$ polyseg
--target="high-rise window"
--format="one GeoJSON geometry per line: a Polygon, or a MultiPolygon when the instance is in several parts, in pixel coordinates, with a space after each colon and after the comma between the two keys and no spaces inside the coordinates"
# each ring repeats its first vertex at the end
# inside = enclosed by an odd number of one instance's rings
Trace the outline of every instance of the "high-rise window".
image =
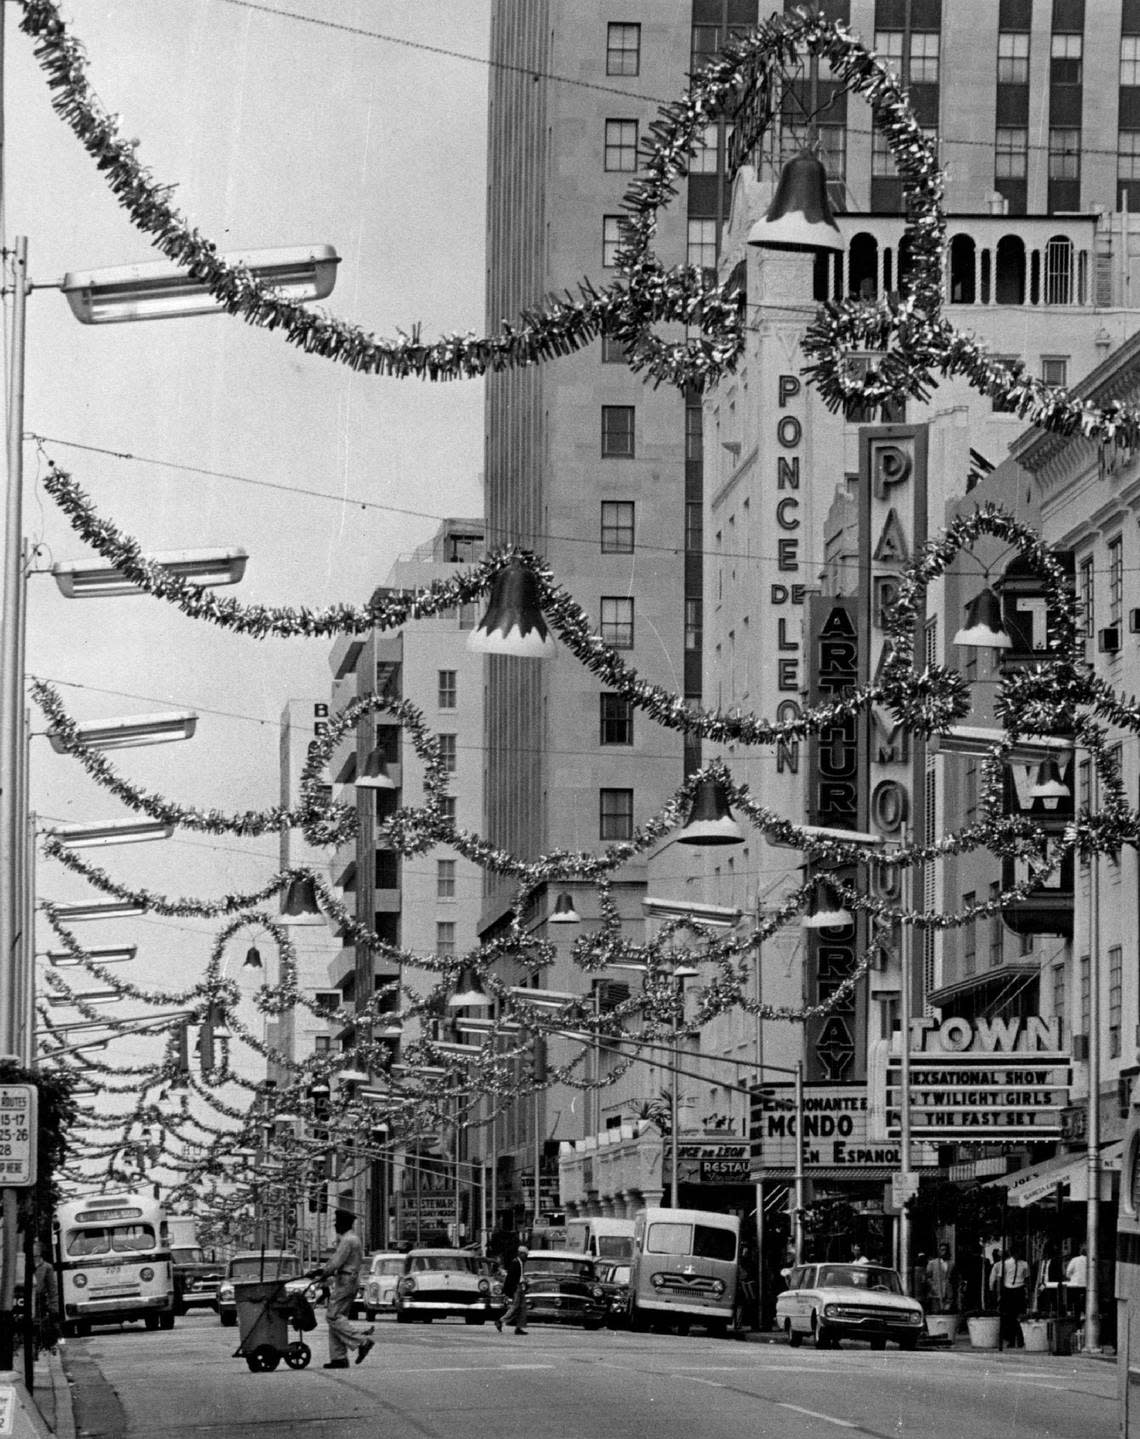
{"type": "Polygon", "coordinates": [[[456,952],[456,926],[454,921],[438,921],[436,925],[436,952],[441,956],[453,956],[456,952]]]}
{"type": "Polygon", "coordinates": [[[599,790],[599,839],[604,840],[625,840],[632,837],[633,829],[633,790],[621,788],[604,788],[599,790]]]}
{"type": "Polygon", "coordinates": [[[442,796],[439,802],[441,818],[446,822],[454,824],[456,820],[457,806],[457,801],[456,796],[452,795],[442,796]]]}
{"type": "MultiPolygon", "coordinates": [[[[972,975],[976,970],[976,935],[977,923],[976,918],[972,917],[962,923],[962,941],[963,975],[972,975]]],[[[962,906],[964,910],[972,909],[976,904],[976,892],[963,893],[962,906]]]]}
{"type": "Polygon", "coordinates": [[[700,502],[690,501],[685,504],[685,550],[692,552],[700,552],[703,547],[703,507],[700,502]]]}
{"type": "Polygon", "coordinates": [[[905,32],[900,30],[877,30],[874,34],[874,49],[886,66],[894,69],[902,79],[905,36],[905,32]]]}
{"type": "Polygon", "coordinates": [[[601,414],[601,453],[603,457],[629,458],[635,455],[635,408],[631,406],[603,406],[601,414]]]}
{"type": "MultiPolygon", "coordinates": [[[[1004,923],[1000,912],[995,911],[989,918],[989,944],[990,950],[989,963],[992,968],[1002,963],[1004,947],[1004,923]]],[[[989,898],[991,902],[999,898],[1001,891],[1001,883],[996,881],[990,883],[989,892],[989,898]]]]}
{"type": "Polygon", "coordinates": [[[1082,83],[1082,69],[1083,35],[1076,33],[1054,33],[1051,37],[1051,53],[1050,79],[1052,85],[1078,85],[1082,83]]]}
{"type": "Polygon", "coordinates": [[[1062,387],[1067,384],[1068,370],[1068,356],[1042,356],[1041,363],[1041,378],[1047,384],[1054,386],[1062,387]]]}
{"type": "Polygon", "coordinates": [[[1140,35],[1129,34],[1121,36],[1120,69],[1119,84],[1123,87],[1140,87],[1140,35]]]}
{"type": "Polygon", "coordinates": [[[634,648],[634,601],[632,597],[602,597],[600,604],[600,636],[608,644],[615,648],[634,648]]]}
{"type": "Polygon", "coordinates": [[[1111,946],[1108,950],[1108,1023],[1109,1058],[1119,1057],[1121,1053],[1123,951],[1121,946],[1111,946]]]}
{"type": "Polygon", "coordinates": [[[1117,177],[1121,182],[1140,180],[1140,130],[1121,130],[1118,135],[1118,156],[1117,177]]]}
{"type": "Polygon", "coordinates": [[[687,220],[687,264],[704,269],[715,269],[717,254],[717,223],[715,219],[698,218],[687,220]]]}
{"type": "Polygon", "coordinates": [[[689,163],[690,174],[716,173],[718,166],[718,127],[716,122],[710,122],[696,138],[697,148],[689,163]]]}
{"type": "Polygon", "coordinates": [[[1027,173],[1028,129],[1020,127],[997,127],[995,134],[995,179],[1009,178],[1024,179],[1027,173]]]}
{"type": "Polygon", "coordinates": [[[457,707],[457,671],[448,669],[438,671],[438,709],[453,710],[457,707]]]}
{"type": "Polygon", "coordinates": [[[1053,1016],[1062,1021],[1062,1027],[1066,1017],[1067,1009],[1067,977],[1064,962],[1054,966],[1052,972],[1053,1016]]]}
{"type": "Polygon", "coordinates": [[[457,769],[457,736],[453,734],[441,734],[437,736],[439,748],[440,759],[445,772],[453,775],[457,769]]]}
{"type": "Polygon", "coordinates": [[[702,646],[703,632],[703,602],[701,598],[685,598],[684,647],[686,651],[700,650],[702,646]]]}
{"type": "Polygon", "coordinates": [[[620,215],[605,215],[603,219],[603,245],[602,262],[604,267],[615,267],[618,262],[618,254],[625,242],[625,232],[624,217],[620,215]]]}
{"type": "Polygon", "coordinates": [[[998,34],[997,47],[997,80],[999,84],[1010,84],[1023,85],[1028,83],[1029,75],[1029,47],[1030,37],[1028,33],[1010,32],[1002,32],[998,34]]]}
{"type": "Polygon", "coordinates": [[[456,895],[456,860],[448,858],[436,860],[436,893],[438,899],[454,899],[456,895]]]}
{"type": "Polygon", "coordinates": [[[1107,544],[1108,566],[1108,625],[1120,625],[1123,619],[1124,565],[1123,535],[1116,535],[1107,544]]]}
{"type": "Polygon", "coordinates": [[[1063,179],[1078,179],[1080,175],[1080,143],[1081,133],[1078,128],[1066,127],[1051,127],[1049,131],[1049,178],[1054,180],[1063,179]]]}
{"type": "Polygon", "coordinates": [[[1081,560],[1079,567],[1079,588],[1083,625],[1083,632],[1086,638],[1093,636],[1095,621],[1095,575],[1093,558],[1089,557],[1081,560]]]}
{"type": "Polygon", "coordinates": [[[701,461],[703,457],[703,407],[699,404],[685,404],[685,461],[701,461]]]}
{"type": "Polygon", "coordinates": [[[1073,275],[1074,248],[1071,239],[1065,236],[1053,236],[1046,243],[1044,274],[1044,303],[1049,304],[1070,304],[1073,300],[1073,275]]]}
{"type": "Polygon", "coordinates": [[[720,26],[713,24],[697,24],[692,27],[690,70],[695,72],[707,64],[721,47],[721,37],[720,26]]]}
{"type": "Polygon", "coordinates": [[[1091,971],[1090,958],[1087,954],[1080,957],[1079,966],[1080,1010],[1080,1033],[1088,1036],[1090,1027],[1091,1001],[1091,971]]]}
{"type": "Polygon", "coordinates": [[[939,55],[940,37],[937,31],[914,31],[910,38],[910,70],[908,81],[912,84],[937,84],[939,77],[939,55]]]}
{"type": "Polygon", "coordinates": [[[603,334],[602,339],[602,350],[601,359],[603,364],[627,364],[628,354],[625,342],[614,336],[603,334]]]}
{"type": "Polygon", "coordinates": [[[604,170],[611,172],[634,172],[637,168],[638,122],[632,119],[606,119],[604,134],[604,170]]]}
{"type": "Polygon", "coordinates": [[[606,71],[607,75],[636,76],[640,72],[641,24],[614,22],[607,25],[606,71]]]}
{"type": "Polygon", "coordinates": [[[872,174],[878,176],[891,176],[897,173],[897,168],[889,146],[887,136],[876,128],[872,133],[872,143],[871,164],[872,174]]]}
{"type": "Polygon", "coordinates": [[[601,501],[600,548],[602,553],[632,553],[634,549],[634,503],[630,501],[601,501]]]}
{"type": "Polygon", "coordinates": [[[599,744],[604,745],[633,745],[633,708],[631,702],[622,695],[614,692],[602,692],[600,696],[600,725],[599,744]]]}

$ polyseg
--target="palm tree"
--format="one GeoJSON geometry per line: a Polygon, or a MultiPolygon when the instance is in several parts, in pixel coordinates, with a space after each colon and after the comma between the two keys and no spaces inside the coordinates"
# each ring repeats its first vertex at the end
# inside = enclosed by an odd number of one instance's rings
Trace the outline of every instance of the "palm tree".
{"type": "Polygon", "coordinates": [[[669,1136],[671,1129],[672,1099],[672,1091],[666,1088],[659,1091],[657,1095],[647,1099],[631,1101],[628,1106],[628,1110],[636,1120],[643,1120],[652,1123],[662,1136],[669,1136]]]}

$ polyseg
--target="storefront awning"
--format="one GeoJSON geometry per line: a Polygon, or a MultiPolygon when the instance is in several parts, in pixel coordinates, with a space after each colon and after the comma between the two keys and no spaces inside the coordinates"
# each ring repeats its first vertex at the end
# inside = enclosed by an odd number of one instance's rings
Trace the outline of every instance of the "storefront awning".
{"type": "MultiPolygon", "coordinates": [[[[1008,1203],[1018,1208],[1055,1200],[1058,1184],[1062,1187],[1064,1198],[1074,1202],[1086,1202],[1088,1197],[1087,1156],[1084,1151],[1066,1153],[988,1181],[985,1187],[1002,1187],[1006,1189],[1008,1203]]],[[[1112,1173],[1121,1170],[1123,1145],[1121,1141],[1102,1148],[1100,1156],[1101,1176],[1101,1199],[1111,1199],[1112,1173]]]]}

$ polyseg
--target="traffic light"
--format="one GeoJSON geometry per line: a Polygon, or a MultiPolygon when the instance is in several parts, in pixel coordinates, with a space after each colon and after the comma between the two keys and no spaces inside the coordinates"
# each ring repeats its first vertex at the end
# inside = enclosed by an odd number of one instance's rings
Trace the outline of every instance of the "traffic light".
{"type": "Polygon", "coordinates": [[[213,1000],[208,1002],[200,1026],[199,1048],[201,1069],[205,1071],[214,1069],[216,1065],[216,1040],[225,1037],[228,1032],[226,1028],[224,1007],[220,1001],[213,1000]]]}

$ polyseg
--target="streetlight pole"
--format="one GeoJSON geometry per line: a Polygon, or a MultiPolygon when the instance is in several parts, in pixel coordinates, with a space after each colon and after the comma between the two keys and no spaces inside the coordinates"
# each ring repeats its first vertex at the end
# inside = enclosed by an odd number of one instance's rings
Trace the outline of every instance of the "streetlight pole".
{"type": "MultiPolygon", "coordinates": [[[[1086,1237],[1087,1267],[1084,1321],[1084,1352],[1100,1352],[1099,1269],[1100,1135],[1101,1014],[1100,911],[1100,851],[1095,848],[1090,858],[1089,952],[1090,986],[1088,1053],[1088,1106],[1086,1130],[1087,1197],[1086,1202],[1086,1237]]],[[[1099,779],[1095,754],[1089,758],[1090,785],[1090,813],[1099,813],[1099,779]]]]}
{"type": "Polygon", "coordinates": [[[800,1057],[794,1064],[794,1080],[796,1143],[794,1177],[794,1193],[793,1242],[795,1262],[797,1266],[803,1263],[804,1218],[805,1202],[804,1140],[804,1062],[800,1057]]]}

